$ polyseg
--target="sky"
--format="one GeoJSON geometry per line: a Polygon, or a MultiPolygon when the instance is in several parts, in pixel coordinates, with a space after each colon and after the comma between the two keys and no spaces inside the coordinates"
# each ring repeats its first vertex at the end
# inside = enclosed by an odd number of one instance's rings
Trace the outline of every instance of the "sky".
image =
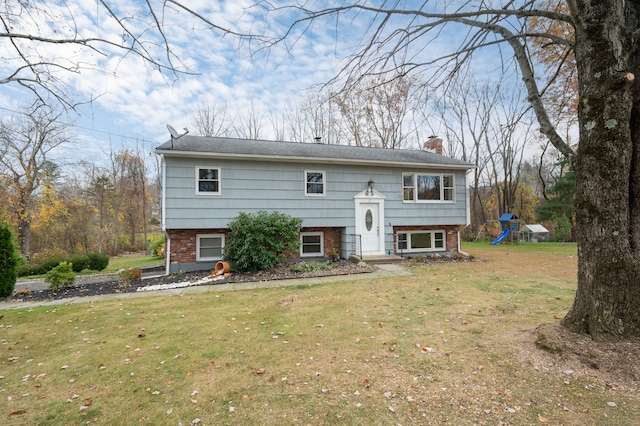
{"type": "MultiPolygon", "coordinates": [[[[151,0],[157,18],[165,22],[165,33],[172,50],[172,64],[188,73],[160,72],[138,57],[109,46],[99,45],[102,52],[67,44],[37,46],[37,54],[47,58],[66,58],[81,65],[79,72],[53,71],[78,101],[94,100],[69,113],[66,119],[73,124],[73,144],[61,148],[57,153],[61,159],[87,159],[94,162],[107,161],[109,151],[138,146],[150,151],[170,138],[166,125],[170,124],[181,133],[191,127],[197,106],[207,104],[227,106],[229,117],[254,107],[261,111],[277,111],[291,106],[316,87],[330,80],[344,64],[345,58],[361,43],[370,23],[365,19],[342,19],[339,27],[333,19],[315,21],[302,35],[299,28],[285,42],[264,51],[260,45],[208,28],[204,22],[168,3],[163,10],[161,0],[151,0]]],[[[116,45],[122,44],[123,31],[97,2],[84,0],[41,0],[32,3],[43,9],[31,9],[18,23],[26,32],[43,36],[75,35],[94,36],[108,39],[116,45]]],[[[284,34],[289,26],[272,14],[264,18],[263,9],[252,7],[253,0],[190,0],[184,4],[214,24],[242,33],[284,34]]],[[[138,12],[145,3],[139,0],[107,0],[110,7],[120,16],[130,16],[126,23],[146,40],[144,46],[156,58],[167,58],[159,34],[147,30],[151,15],[138,12]]],[[[28,92],[16,85],[0,85],[0,115],[10,114],[32,99],[28,92]]],[[[422,52],[413,53],[434,57],[450,50],[451,33],[445,31],[422,52]]],[[[263,130],[267,139],[271,137],[269,117],[263,116],[263,130]]],[[[3,58],[15,57],[4,41],[0,46],[3,58]]],[[[0,72],[5,75],[14,63],[8,60],[0,62],[0,72]]],[[[132,38],[124,36],[125,41],[130,42],[132,38]]]]}
{"type": "MultiPolygon", "coordinates": [[[[71,45],[39,46],[39,53],[44,56],[73,58],[81,61],[84,67],[78,73],[60,72],[59,77],[73,91],[75,100],[95,99],[91,103],[80,106],[66,117],[74,126],[75,145],[67,147],[62,156],[84,156],[98,160],[113,147],[141,144],[149,150],[169,139],[166,124],[170,124],[180,132],[191,126],[196,107],[206,103],[227,106],[229,116],[249,108],[252,103],[258,109],[267,111],[283,107],[312,87],[327,81],[333,76],[340,61],[333,35],[312,30],[309,38],[299,39],[294,46],[279,46],[268,51],[257,52],[245,43],[241,45],[235,36],[222,36],[222,32],[205,28],[205,24],[186,13],[166,8],[163,13],[166,24],[165,34],[176,56],[172,61],[177,67],[187,69],[189,73],[160,72],[134,55],[122,56],[122,51],[102,46],[107,56],[71,45]]],[[[63,33],[107,37],[117,43],[122,32],[104,10],[87,0],[48,1],[46,13],[32,14],[32,20],[22,20],[26,31],[43,35],[63,33]],[[43,20],[49,27],[43,31],[43,20]]],[[[257,19],[257,12],[250,7],[251,1],[237,0],[226,1],[190,0],[188,6],[223,28],[235,28],[243,32],[260,32],[265,29],[257,19]]],[[[17,85],[0,85],[0,103],[4,106],[0,114],[10,114],[34,98],[30,93],[17,85]]],[[[129,0],[109,0],[109,4],[123,16],[135,13],[136,2],[129,0]]],[[[161,57],[166,53],[149,44],[154,56],[161,57]]],[[[159,42],[158,34],[144,34],[149,41],[159,42]]],[[[11,61],[6,61],[0,68],[4,75],[11,66],[11,61]]],[[[162,12],[161,2],[151,1],[157,12],[162,12]]],[[[142,31],[146,23],[134,24],[142,31]]],[[[283,29],[271,27],[268,31],[279,31],[283,29]]],[[[265,135],[269,133],[265,117],[265,135]]]]}

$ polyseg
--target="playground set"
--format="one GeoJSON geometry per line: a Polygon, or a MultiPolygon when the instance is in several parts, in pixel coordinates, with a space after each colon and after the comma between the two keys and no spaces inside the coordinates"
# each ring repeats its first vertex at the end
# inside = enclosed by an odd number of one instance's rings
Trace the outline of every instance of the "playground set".
{"type": "Polygon", "coordinates": [[[500,216],[499,221],[500,225],[501,233],[495,240],[491,241],[490,245],[496,245],[508,238],[512,240],[517,238],[519,230],[519,221],[517,216],[511,213],[505,213],[500,216]]]}

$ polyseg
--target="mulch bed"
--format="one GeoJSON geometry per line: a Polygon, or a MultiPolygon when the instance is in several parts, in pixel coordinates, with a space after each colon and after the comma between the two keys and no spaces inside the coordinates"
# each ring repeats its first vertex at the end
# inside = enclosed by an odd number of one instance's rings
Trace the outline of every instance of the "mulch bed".
{"type": "Polygon", "coordinates": [[[33,302],[109,294],[135,292],[144,287],[170,284],[174,284],[178,287],[184,287],[196,285],[209,285],[248,282],[254,282],[327,276],[349,275],[372,272],[378,269],[373,265],[360,266],[352,262],[341,262],[329,270],[317,270],[305,272],[296,272],[291,270],[291,264],[281,263],[270,269],[253,274],[249,273],[232,273],[229,277],[219,280],[199,284],[196,283],[213,274],[210,270],[195,272],[166,275],[136,280],[130,283],[124,283],[115,277],[105,276],[105,281],[89,284],[77,284],[54,291],[49,289],[37,291],[16,292],[10,297],[0,298],[1,302],[33,302]]]}

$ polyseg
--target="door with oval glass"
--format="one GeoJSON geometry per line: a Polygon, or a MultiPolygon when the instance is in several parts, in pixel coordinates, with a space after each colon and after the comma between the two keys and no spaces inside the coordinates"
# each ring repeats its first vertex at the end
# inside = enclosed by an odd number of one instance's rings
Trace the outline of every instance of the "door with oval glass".
{"type": "Polygon", "coordinates": [[[379,228],[379,204],[373,203],[364,203],[360,205],[360,218],[361,224],[360,228],[361,232],[361,248],[363,254],[378,252],[380,251],[380,234],[381,230],[379,228]]]}

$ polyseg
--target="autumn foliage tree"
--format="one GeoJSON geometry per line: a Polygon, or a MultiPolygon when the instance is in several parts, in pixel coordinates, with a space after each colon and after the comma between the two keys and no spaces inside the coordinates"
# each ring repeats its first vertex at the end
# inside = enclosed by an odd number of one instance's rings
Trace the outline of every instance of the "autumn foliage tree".
{"type": "Polygon", "coordinates": [[[53,150],[62,145],[70,142],[68,127],[59,120],[61,113],[46,107],[37,107],[32,110],[20,115],[12,116],[0,123],[0,142],[3,146],[3,154],[0,158],[0,174],[8,186],[6,203],[9,213],[15,221],[18,231],[18,239],[21,253],[27,258],[30,254],[30,242],[32,218],[36,207],[36,197],[44,181],[52,177],[56,167],[50,158],[53,150]]]}

